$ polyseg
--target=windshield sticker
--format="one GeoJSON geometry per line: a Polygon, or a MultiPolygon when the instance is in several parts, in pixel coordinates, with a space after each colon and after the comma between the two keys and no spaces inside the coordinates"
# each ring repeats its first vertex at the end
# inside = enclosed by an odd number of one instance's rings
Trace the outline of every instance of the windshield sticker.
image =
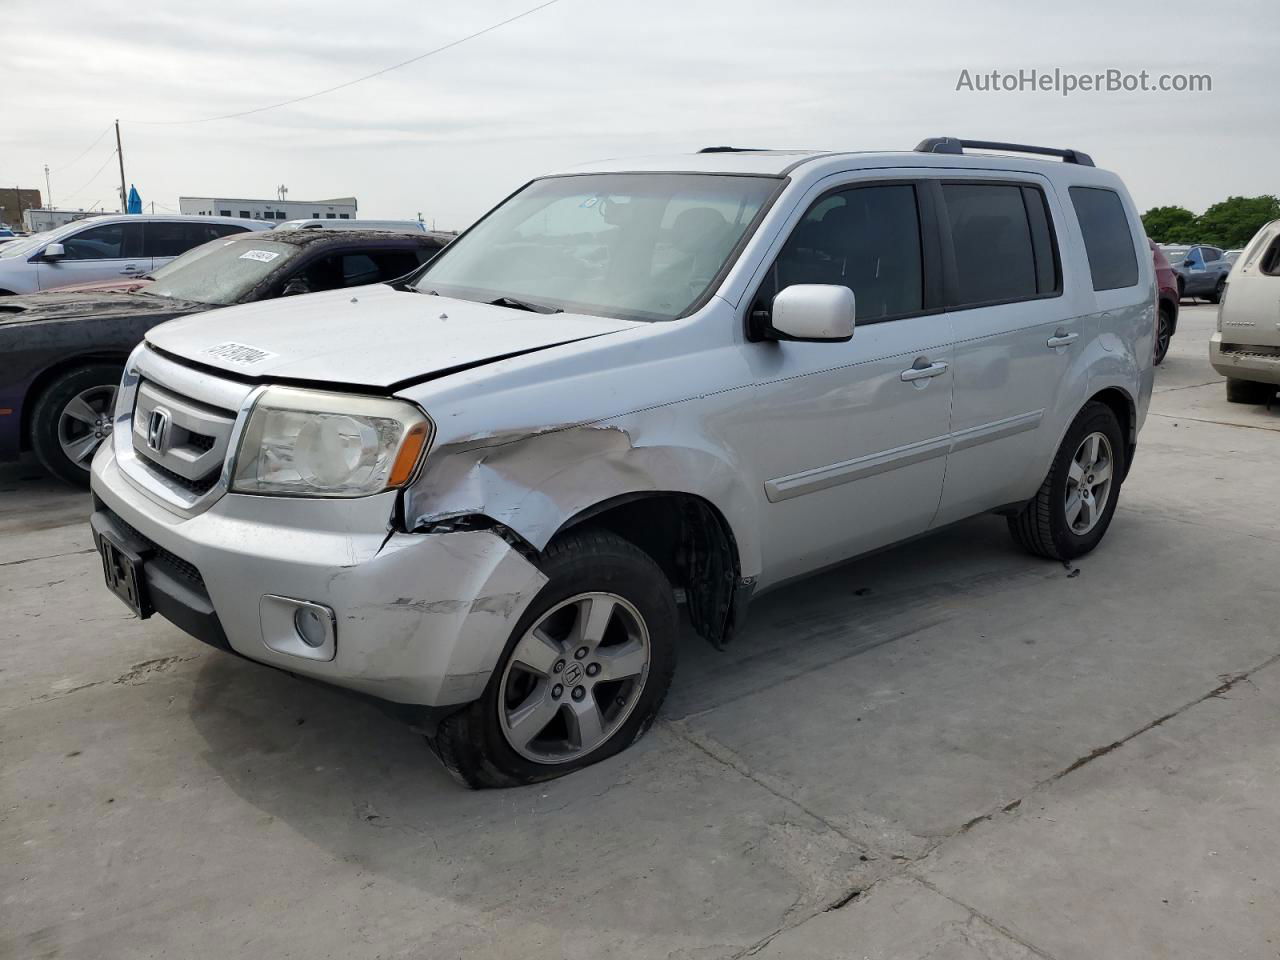
{"type": "Polygon", "coordinates": [[[268,263],[277,258],[280,253],[271,251],[252,249],[240,255],[240,259],[245,259],[268,263]]]}
{"type": "Polygon", "coordinates": [[[277,356],[277,354],[258,348],[234,342],[226,342],[206,348],[201,352],[205,355],[231,363],[246,365],[257,363],[277,356]]]}

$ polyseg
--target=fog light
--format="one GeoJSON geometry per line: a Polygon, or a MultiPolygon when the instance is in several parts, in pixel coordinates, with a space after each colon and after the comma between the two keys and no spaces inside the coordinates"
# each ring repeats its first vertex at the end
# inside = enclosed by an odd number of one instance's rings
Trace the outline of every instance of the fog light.
{"type": "Polygon", "coordinates": [[[317,661],[332,661],[336,654],[337,622],[334,610],[323,604],[269,594],[261,598],[260,611],[263,643],[270,649],[292,656],[317,661]]]}
{"type": "Polygon", "coordinates": [[[299,636],[309,647],[318,648],[324,645],[329,635],[327,618],[317,607],[301,607],[294,613],[294,624],[299,636]]]}

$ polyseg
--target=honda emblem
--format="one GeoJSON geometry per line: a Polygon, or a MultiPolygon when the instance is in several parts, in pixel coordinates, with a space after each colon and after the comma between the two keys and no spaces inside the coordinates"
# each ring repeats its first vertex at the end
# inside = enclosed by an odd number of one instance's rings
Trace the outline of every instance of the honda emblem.
{"type": "Polygon", "coordinates": [[[169,413],[162,408],[156,408],[150,413],[146,438],[147,446],[156,453],[164,453],[168,437],[170,420],[169,413]]]}

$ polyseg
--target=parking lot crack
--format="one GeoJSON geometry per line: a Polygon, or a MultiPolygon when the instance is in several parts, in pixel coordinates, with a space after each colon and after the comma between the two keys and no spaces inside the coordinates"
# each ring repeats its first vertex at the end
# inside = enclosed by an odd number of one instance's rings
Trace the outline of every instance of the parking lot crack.
{"type": "Polygon", "coordinates": [[[86,554],[97,552],[92,548],[50,555],[48,555],[0,562],[0,567],[4,567],[20,565],[28,563],[86,554]]]}
{"type": "Polygon", "coordinates": [[[771,778],[766,778],[757,774],[736,754],[713,739],[692,731],[681,721],[665,721],[665,726],[675,735],[717,763],[730,769],[761,787],[774,796],[799,809],[812,819],[846,840],[858,851],[865,854],[872,852],[864,844],[844,830],[807,806],[778,786],[770,782],[771,778]]]}
{"type": "Polygon", "coordinates": [[[965,911],[972,917],[1002,937],[1015,943],[1042,960],[1058,960],[1053,955],[1031,943],[994,919],[955,897],[948,894],[926,879],[914,873],[906,873],[911,879],[965,911]]]}

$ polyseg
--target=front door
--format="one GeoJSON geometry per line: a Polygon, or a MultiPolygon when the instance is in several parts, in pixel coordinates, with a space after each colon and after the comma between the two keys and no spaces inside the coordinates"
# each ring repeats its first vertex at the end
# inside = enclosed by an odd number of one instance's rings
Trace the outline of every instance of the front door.
{"type": "Polygon", "coordinates": [[[61,241],[65,255],[55,260],[42,260],[38,262],[37,279],[41,289],[54,289],[74,284],[123,280],[148,273],[151,268],[151,260],[144,255],[142,222],[119,221],[90,227],[66,237],[61,241]]]}
{"type": "Polygon", "coordinates": [[[946,461],[951,399],[952,335],[947,317],[931,310],[934,245],[922,243],[920,190],[914,182],[881,183],[840,187],[818,197],[795,226],[751,301],[751,311],[767,311],[776,292],[796,283],[840,284],[854,290],[857,313],[856,332],[847,343],[753,342],[744,348],[755,379],[752,416],[740,443],[751,452],[749,468],[761,494],[767,562],[761,585],[795,576],[924,531],[937,508],[946,461]]]}

